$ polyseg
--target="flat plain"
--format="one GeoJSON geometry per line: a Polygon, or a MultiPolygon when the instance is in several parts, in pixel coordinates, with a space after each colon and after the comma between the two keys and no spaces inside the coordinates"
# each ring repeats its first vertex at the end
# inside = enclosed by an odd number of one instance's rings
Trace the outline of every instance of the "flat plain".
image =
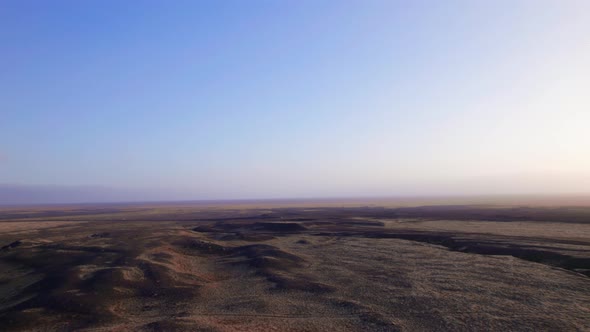
{"type": "Polygon", "coordinates": [[[590,331],[590,206],[497,205],[432,205],[400,206],[323,203],[258,203],[194,204],[190,203],[87,205],[30,207],[7,207],[0,209],[0,330],[5,331],[337,331],[590,331]]]}

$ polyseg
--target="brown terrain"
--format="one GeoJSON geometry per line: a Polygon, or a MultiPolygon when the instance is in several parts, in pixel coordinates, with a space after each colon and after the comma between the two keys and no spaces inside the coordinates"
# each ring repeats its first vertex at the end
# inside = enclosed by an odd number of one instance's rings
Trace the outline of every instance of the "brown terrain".
{"type": "Polygon", "coordinates": [[[0,331],[374,331],[590,331],[590,207],[454,205],[403,207],[355,206],[351,204],[253,204],[215,205],[181,203],[153,205],[93,205],[2,208],[0,214],[0,331]]]}

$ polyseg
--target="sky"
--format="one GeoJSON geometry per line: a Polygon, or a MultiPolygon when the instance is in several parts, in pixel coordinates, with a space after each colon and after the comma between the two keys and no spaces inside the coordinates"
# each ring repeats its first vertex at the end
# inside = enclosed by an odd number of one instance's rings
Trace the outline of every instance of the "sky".
{"type": "Polygon", "coordinates": [[[547,194],[590,192],[590,1],[560,0],[431,1],[357,0],[147,1],[62,1],[0,0],[0,203],[54,201],[278,198],[301,197],[356,197],[400,195],[547,194]]]}

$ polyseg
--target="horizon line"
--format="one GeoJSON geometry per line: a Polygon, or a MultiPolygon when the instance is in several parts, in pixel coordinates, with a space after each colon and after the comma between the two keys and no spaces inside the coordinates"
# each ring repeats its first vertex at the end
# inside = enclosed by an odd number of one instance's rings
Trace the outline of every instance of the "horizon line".
{"type": "MultiPolygon", "coordinates": [[[[9,204],[0,203],[0,208],[39,207],[78,206],[119,205],[129,205],[127,206],[140,205],[160,204],[167,205],[177,204],[222,205],[228,205],[232,203],[267,203],[271,202],[298,203],[310,202],[349,203],[379,203],[390,200],[406,201],[425,200],[443,200],[447,199],[454,200],[484,200],[516,198],[527,199],[584,199],[588,199],[587,203],[582,205],[590,205],[590,192],[586,193],[521,193],[491,194],[441,194],[419,195],[387,195],[365,196],[335,196],[313,197],[253,198],[188,199],[174,200],[176,199],[150,200],[90,201],[86,202],[41,202],[9,204]]],[[[500,202],[489,202],[479,204],[494,205],[500,202]]],[[[525,203],[513,202],[510,205],[518,205],[525,203]]],[[[579,204],[569,205],[570,206],[580,206],[579,204]]],[[[469,205],[467,201],[463,205],[469,205]]],[[[439,205],[450,205],[449,203],[439,205]]]]}

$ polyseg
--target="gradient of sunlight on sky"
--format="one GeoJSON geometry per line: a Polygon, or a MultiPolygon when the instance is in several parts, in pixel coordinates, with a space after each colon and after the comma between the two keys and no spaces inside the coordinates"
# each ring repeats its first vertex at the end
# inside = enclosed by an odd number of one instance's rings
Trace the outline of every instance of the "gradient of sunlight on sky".
{"type": "Polygon", "coordinates": [[[193,199],[520,193],[582,193],[590,189],[590,1],[560,0],[436,1],[325,1],[319,0],[285,1],[258,0],[248,1],[38,1],[6,0],[0,2],[0,184],[11,187],[69,188],[83,186],[126,191],[119,199],[143,198],[142,193],[158,192],[158,199],[193,199]]]}

